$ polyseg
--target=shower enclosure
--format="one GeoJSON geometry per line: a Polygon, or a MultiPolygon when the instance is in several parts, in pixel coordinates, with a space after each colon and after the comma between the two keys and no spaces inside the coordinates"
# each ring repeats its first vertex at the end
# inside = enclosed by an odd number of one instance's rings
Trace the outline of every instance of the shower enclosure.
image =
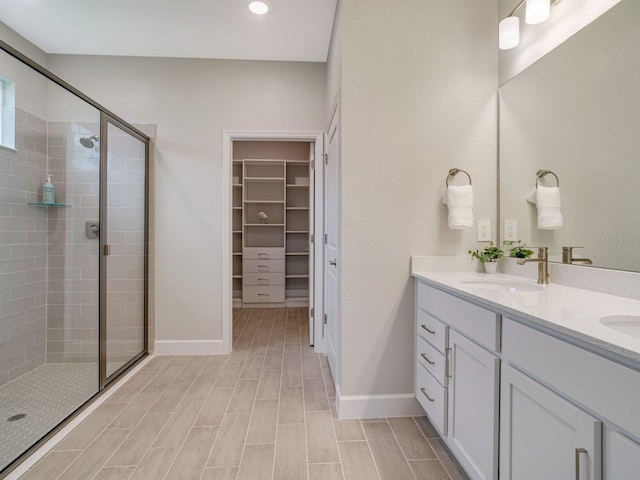
{"type": "Polygon", "coordinates": [[[148,267],[148,164],[149,136],[124,121],[0,41],[0,236],[0,477],[112,381],[147,353],[148,267]],[[55,201],[42,197],[42,185],[49,176],[55,187],[55,201]]]}

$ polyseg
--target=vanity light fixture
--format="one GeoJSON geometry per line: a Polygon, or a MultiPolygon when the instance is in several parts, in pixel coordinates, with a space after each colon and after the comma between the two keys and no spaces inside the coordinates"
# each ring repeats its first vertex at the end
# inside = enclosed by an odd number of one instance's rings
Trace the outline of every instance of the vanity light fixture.
{"type": "Polygon", "coordinates": [[[254,1],[249,4],[249,9],[251,12],[255,14],[260,15],[266,14],[269,10],[269,6],[266,2],[260,1],[254,1]]]}
{"type": "Polygon", "coordinates": [[[515,8],[510,13],[507,17],[500,21],[499,26],[499,48],[502,50],[512,49],[518,45],[520,40],[520,18],[514,14],[520,7],[526,3],[525,14],[525,23],[532,25],[538,24],[547,20],[550,15],[550,7],[557,4],[562,0],[521,0],[515,8]]]}

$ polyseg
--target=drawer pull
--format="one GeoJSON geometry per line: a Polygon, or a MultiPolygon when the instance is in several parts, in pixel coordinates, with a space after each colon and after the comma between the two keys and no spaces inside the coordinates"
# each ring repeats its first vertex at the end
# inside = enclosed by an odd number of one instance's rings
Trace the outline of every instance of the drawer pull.
{"type": "Polygon", "coordinates": [[[270,267],[267,265],[258,265],[257,268],[269,269],[268,268],[270,267]]]}
{"type": "Polygon", "coordinates": [[[269,254],[267,253],[257,253],[258,257],[260,257],[269,258],[269,254]]]}
{"type": "Polygon", "coordinates": [[[421,357],[428,363],[431,365],[435,365],[435,362],[431,361],[426,355],[425,353],[420,353],[421,357]]]}
{"type": "Polygon", "coordinates": [[[433,335],[435,335],[436,332],[427,328],[426,324],[422,324],[421,327],[429,333],[433,335]]]}
{"type": "Polygon", "coordinates": [[[256,280],[261,281],[269,281],[269,279],[265,278],[259,278],[256,280]]]}
{"type": "Polygon", "coordinates": [[[588,454],[587,450],[583,448],[576,448],[575,451],[575,476],[576,480],[581,480],[580,463],[580,455],[583,454],[588,454]]]}
{"type": "Polygon", "coordinates": [[[269,294],[263,293],[259,293],[256,295],[261,296],[269,296],[269,294]]]}
{"type": "Polygon", "coordinates": [[[429,402],[434,402],[435,400],[428,395],[425,389],[426,388],[421,388],[421,392],[422,392],[429,402]]]}

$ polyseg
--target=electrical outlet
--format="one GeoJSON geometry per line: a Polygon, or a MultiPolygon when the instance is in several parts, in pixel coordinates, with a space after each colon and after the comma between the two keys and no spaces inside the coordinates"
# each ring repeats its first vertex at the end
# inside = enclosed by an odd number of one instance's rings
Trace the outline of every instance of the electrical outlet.
{"type": "Polygon", "coordinates": [[[478,232],[477,236],[477,240],[481,242],[486,242],[491,241],[491,235],[490,233],[491,229],[491,225],[490,220],[478,220],[477,223],[478,232]]]}
{"type": "Polygon", "coordinates": [[[517,220],[512,219],[510,220],[505,220],[504,227],[504,241],[517,241],[518,234],[517,231],[517,220]]]}

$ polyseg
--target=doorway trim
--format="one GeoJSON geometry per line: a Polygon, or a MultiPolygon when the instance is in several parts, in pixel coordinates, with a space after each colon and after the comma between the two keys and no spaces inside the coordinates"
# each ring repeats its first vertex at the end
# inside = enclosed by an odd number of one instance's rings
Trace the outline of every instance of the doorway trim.
{"type": "MultiPolygon", "coordinates": [[[[324,234],[323,182],[322,155],[324,151],[324,135],[322,131],[265,131],[223,130],[222,207],[223,214],[222,243],[222,337],[223,353],[231,353],[232,349],[233,294],[232,279],[233,257],[231,253],[232,239],[232,217],[231,213],[232,199],[232,185],[233,141],[287,141],[314,142],[315,148],[315,170],[314,193],[315,200],[314,221],[315,248],[313,261],[316,266],[322,264],[323,248],[317,248],[324,234]]],[[[314,350],[318,352],[324,352],[324,340],[322,336],[323,301],[323,272],[316,267],[314,271],[314,350]]]]}

